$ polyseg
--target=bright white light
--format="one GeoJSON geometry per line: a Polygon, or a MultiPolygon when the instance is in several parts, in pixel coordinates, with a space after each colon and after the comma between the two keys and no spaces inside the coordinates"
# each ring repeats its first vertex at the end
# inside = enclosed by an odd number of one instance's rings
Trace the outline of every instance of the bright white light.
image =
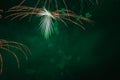
{"type": "Polygon", "coordinates": [[[41,31],[43,35],[45,38],[46,39],[47,39],[52,35],[50,34],[54,33],[54,28],[53,19],[55,19],[54,15],[53,17],[51,13],[44,8],[43,12],[39,13],[40,18],[41,16],[40,25],[39,23],[41,31]]]}

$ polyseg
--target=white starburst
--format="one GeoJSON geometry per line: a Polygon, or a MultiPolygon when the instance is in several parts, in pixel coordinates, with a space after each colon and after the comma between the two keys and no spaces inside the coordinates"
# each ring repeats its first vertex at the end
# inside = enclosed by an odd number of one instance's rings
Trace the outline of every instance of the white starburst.
{"type": "Polygon", "coordinates": [[[52,16],[52,14],[44,8],[42,13],[41,11],[38,15],[41,17],[40,24],[39,23],[41,31],[44,37],[47,39],[51,36],[52,33],[54,33],[54,26],[53,21],[55,18],[56,17],[52,16]]]}

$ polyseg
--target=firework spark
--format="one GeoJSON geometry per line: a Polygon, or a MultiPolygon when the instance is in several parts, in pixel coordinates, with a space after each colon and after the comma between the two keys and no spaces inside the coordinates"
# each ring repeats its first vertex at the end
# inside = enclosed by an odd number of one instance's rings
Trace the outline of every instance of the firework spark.
{"type": "Polygon", "coordinates": [[[0,69],[0,73],[2,73],[3,67],[3,61],[2,52],[1,51],[4,51],[11,54],[13,57],[14,55],[14,57],[16,60],[18,68],[20,68],[20,62],[18,57],[14,51],[12,50],[15,49],[21,52],[27,61],[28,59],[28,54],[25,53],[30,53],[30,50],[27,48],[29,47],[27,47],[23,44],[17,42],[4,40],[5,39],[0,39],[0,69]]]}
{"type": "Polygon", "coordinates": [[[41,17],[40,26],[41,31],[45,38],[48,39],[49,37],[54,31],[53,19],[55,19],[55,17],[48,11],[44,8],[44,9],[43,13],[40,13],[37,15],[41,17]]]}

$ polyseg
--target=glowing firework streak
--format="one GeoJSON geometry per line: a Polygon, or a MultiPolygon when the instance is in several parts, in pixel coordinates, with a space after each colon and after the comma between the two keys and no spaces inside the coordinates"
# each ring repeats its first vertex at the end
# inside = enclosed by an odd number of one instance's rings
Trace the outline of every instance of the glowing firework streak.
{"type": "MultiPolygon", "coordinates": [[[[34,8],[37,8],[39,4],[42,5],[41,7],[43,8],[44,7],[48,9],[50,9],[51,6],[52,8],[55,7],[55,10],[57,9],[58,10],[59,6],[58,6],[58,3],[60,3],[61,1],[59,0],[59,2],[58,2],[58,0],[37,0],[37,2],[34,8]],[[52,6],[52,5],[55,5],[55,6],[52,6]],[[41,3],[43,3],[41,4],[41,3]],[[43,5],[42,4],[43,4],[43,5]]],[[[68,9],[67,5],[65,0],[62,0],[62,3],[66,9],[68,9]]],[[[22,0],[21,3],[18,5],[18,7],[24,4],[26,0],[22,0]]],[[[31,20],[32,15],[30,16],[30,20],[31,20]]],[[[34,13],[34,10],[33,10],[33,13],[34,13]]]]}
{"type": "MultiPolygon", "coordinates": [[[[59,1],[59,2],[57,1],[59,0],[37,0],[37,2],[35,6],[35,9],[40,3],[44,4],[42,6],[46,8],[51,9],[49,8],[53,5],[55,5],[56,9],[60,8],[59,7],[58,4],[59,3],[62,1],[62,3],[67,10],[67,5],[65,0],[60,0],[59,1]]],[[[24,4],[26,0],[22,0],[20,4],[18,5],[20,6],[24,4]]]]}
{"type": "Polygon", "coordinates": [[[55,18],[50,12],[45,9],[44,9],[43,13],[40,13],[37,15],[41,17],[40,27],[41,25],[40,29],[41,27],[41,31],[46,39],[50,38],[49,37],[54,31],[53,19],[55,19],[55,18]]]}
{"type": "Polygon", "coordinates": [[[30,50],[27,48],[29,47],[27,47],[23,44],[17,42],[4,40],[5,39],[0,39],[0,73],[2,73],[3,67],[3,62],[2,51],[8,52],[9,53],[14,56],[15,60],[16,58],[18,68],[20,68],[20,62],[17,55],[16,54],[13,50],[14,49],[15,49],[21,52],[24,56],[27,61],[28,59],[28,55],[25,53],[30,53],[30,50]]]}
{"type": "Polygon", "coordinates": [[[23,6],[17,6],[12,8],[11,8],[7,11],[10,12],[14,12],[6,17],[6,18],[11,17],[12,17],[11,20],[13,20],[19,17],[20,20],[30,15],[35,15],[40,16],[41,21],[40,22],[40,26],[42,34],[44,34],[45,39],[46,38],[50,38],[49,37],[53,32],[54,34],[53,20],[55,20],[59,21],[63,23],[67,26],[66,20],[67,21],[68,21],[74,24],[79,26],[83,29],[85,30],[85,27],[84,29],[82,21],[86,21],[91,23],[93,21],[81,15],[80,16],[76,14],[72,11],[64,9],[60,10],[55,10],[57,11],[50,12],[44,8],[35,8],[23,6]]]}

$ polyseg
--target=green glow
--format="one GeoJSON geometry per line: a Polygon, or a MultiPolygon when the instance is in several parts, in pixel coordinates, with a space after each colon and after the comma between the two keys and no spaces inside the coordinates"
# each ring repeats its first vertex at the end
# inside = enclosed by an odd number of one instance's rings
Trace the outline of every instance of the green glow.
{"type": "Polygon", "coordinates": [[[81,15],[77,17],[78,22],[81,18],[82,16],[82,15],[81,15]]]}
{"type": "Polygon", "coordinates": [[[85,14],[86,18],[91,18],[92,17],[92,13],[91,15],[89,12],[85,14]]]}

